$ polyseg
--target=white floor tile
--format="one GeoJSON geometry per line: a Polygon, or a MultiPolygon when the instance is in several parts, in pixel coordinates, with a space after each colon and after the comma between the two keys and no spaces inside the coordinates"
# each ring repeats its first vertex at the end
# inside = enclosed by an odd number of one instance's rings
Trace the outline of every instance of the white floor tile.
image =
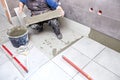
{"type": "Polygon", "coordinates": [[[8,60],[9,62],[9,60],[5,54],[0,54],[0,66],[7,62],[8,60]]]}
{"type": "MultiPolygon", "coordinates": [[[[28,77],[29,75],[35,71],[41,66],[45,64],[45,63],[49,61],[49,58],[45,56],[42,52],[33,45],[31,44],[33,43],[28,44],[28,48],[30,48],[26,51],[24,51],[24,50],[20,52],[21,51],[17,51],[22,49],[18,48],[14,48],[10,42],[8,42],[4,45],[10,50],[10,53],[11,51],[13,55],[16,56],[17,59],[27,68],[29,72],[27,74],[20,66],[19,64],[18,66],[18,62],[17,64],[15,60],[11,58],[11,55],[10,57],[11,59],[14,63],[24,76],[24,77],[28,77]]],[[[8,54],[6,51],[5,53],[8,55],[8,54]]]]}
{"type": "Polygon", "coordinates": [[[119,76],[120,76],[120,53],[117,52],[109,48],[106,48],[106,49],[102,51],[103,52],[99,54],[101,55],[98,55],[95,59],[95,61],[102,65],[102,66],[106,67],[106,68],[119,76]]]}
{"type": "MultiPolygon", "coordinates": [[[[35,47],[33,47],[30,51],[28,55],[26,57],[26,61],[24,61],[24,62],[28,68],[29,69],[29,73],[31,73],[38,69],[42,66],[49,61],[49,58],[48,58],[40,51],[35,47]],[[27,62],[27,60],[28,60],[28,61],[27,62]]],[[[23,59],[20,55],[19,58],[22,58],[23,59]]]]}
{"type": "Polygon", "coordinates": [[[14,63],[12,63],[9,61],[7,62],[2,65],[0,65],[0,80],[23,80],[23,77],[13,64],[14,63]]]}
{"type": "Polygon", "coordinates": [[[80,73],[79,73],[72,79],[77,80],[89,80],[85,77],[80,73]]]}
{"type": "Polygon", "coordinates": [[[62,54],[63,55],[66,57],[79,67],[82,68],[90,61],[90,59],[83,55],[79,52],[76,50],[72,48],[69,48],[67,49],[60,54],[51,60],[54,62],[58,65],[66,72],[71,76],[73,77],[78,71],[74,68],[62,58],[62,54]]]}
{"type": "Polygon", "coordinates": [[[93,78],[93,80],[120,80],[120,78],[115,75],[104,68],[94,62],[91,62],[88,66],[83,69],[87,74],[93,78]]]}
{"type": "Polygon", "coordinates": [[[65,73],[62,69],[57,66],[57,65],[50,61],[51,62],[49,62],[40,68],[36,73],[31,76],[28,80],[69,80],[72,78],[70,76],[65,73]]]}
{"type": "Polygon", "coordinates": [[[72,46],[73,47],[80,51],[80,52],[84,54],[90,58],[92,59],[93,58],[99,53],[101,52],[99,51],[102,51],[105,47],[105,46],[89,38],[85,37],[84,37],[81,39],[72,46]]]}
{"type": "Polygon", "coordinates": [[[31,69],[37,65],[40,64],[38,65],[43,65],[45,63],[50,59],[46,57],[42,52],[37,49],[38,48],[33,47],[32,50],[31,50],[29,55],[28,55],[30,63],[31,69]]]}

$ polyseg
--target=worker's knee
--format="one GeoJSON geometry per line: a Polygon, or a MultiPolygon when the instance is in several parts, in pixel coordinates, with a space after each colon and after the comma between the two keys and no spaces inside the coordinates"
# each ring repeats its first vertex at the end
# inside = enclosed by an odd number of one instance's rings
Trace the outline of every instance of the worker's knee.
{"type": "Polygon", "coordinates": [[[60,23],[59,23],[58,19],[53,19],[49,20],[49,25],[53,27],[59,27],[60,23]]]}
{"type": "Polygon", "coordinates": [[[39,32],[43,30],[43,26],[44,25],[40,24],[36,23],[38,24],[33,24],[29,26],[34,30],[38,31],[39,32]]]}

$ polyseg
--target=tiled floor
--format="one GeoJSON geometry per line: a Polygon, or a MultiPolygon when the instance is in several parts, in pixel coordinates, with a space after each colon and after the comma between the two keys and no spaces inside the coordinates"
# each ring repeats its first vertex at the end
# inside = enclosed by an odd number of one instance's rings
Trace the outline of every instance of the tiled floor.
{"type": "Polygon", "coordinates": [[[120,73],[119,75],[120,69],[120,53],[116,52],[109,48],[103,45],[99,44],[100,43],[93,41],[95,40],[91,40],[90,38],[83,37],[85,38],[83,38],[73,45],[72,47],[80,52],[91,59],[91,61],[82,69],[86,72],[95,80],[120,80],[120,73]]]}
{"type": "Polygon", "coordinates": [[[92,59],[98,55],[105,47],[105,46],[99,43],[98,43],[91,39],[86,37],[83,38],[77,42],[72,46],[74,48],[83,54],[84,54],[90,58],[92,59]]]}
{"type": "Polygon", "coordinates": [[[70,65],[64,60],[63,60],[62,56],[64,55],[65,56],[69,59],[72,60],[76,65],[77,63],[77,67],[78,65],[81,69],[82,68],[87,64],[89,63],[90,59],[82,54],[76,50],[70,47],[70,48],[67,49],[60,54],[51,60],[54,62],[58,65],[71,76],[72,76],[72,77],[76,75],[78,71],[77,71],[70,65]],[[81,62],[82,62],[82,63],[81,64],[81,62]],[[83,62],[84,62],[84,63],[83,64],[83,62]]]}
{"type": "MultiPolygon", "coordinates": [[[[29,71],[29,73],[27,73],[20,67],[21,66],[17,64],[15,60],[10,57],[12,56],[8,56],[10,55],[6,52],[6,54],[10,59],[10,61],[14,63],[14,64],[23,76],[26,78],[34,72],[40,68],[38,67],[40,67],[49,61],[49,58],[44,55],[41,51],[34,46],[33,46],[31,42],[30,41],[28,45],[29,47],[26,46],[26,48],[29,48],[24,51],[23,49],[25,48],[14,48],[10,42],[11,41],[8,42],[4,44],[10,51],[10,53],[11,51],[13,55],[16,56],[17,59],[25,66],[26,66],[26,67],[29,71]]],[[[2,49],[5,51],[3,48],[2,49]]],[[[14,71],[14,68],[13,69],[14,71]]]]}
{"type": "MultiPolygon", "coordinates": [[[[51,61],[56,65],[74,80],[88,80],[85,77],[74,68],[62,58],[63,54],[65,56],[80,68],[90,76],[94,79],[92,80],[120,80],[120,74],[119,76],[120,69],[119,64],[120,64],[119,60],[120,62],[120,54],[118,52],[114,51],[111,49],[91,39],[86,37],[84,37],[78,41],[74,44],[62,52],[54,58],[51,61]]],[[[60,76],[63,74],[61,73],[57,74],[60,76]]],[[[58,71],[54,69],[56,68],[53,69],[52,67],[53,71],[55,70],[56,72],[58,71]]],[[[51,79],[56,80],[56,77],[51,79]]],[[[61,77],[58,79],[57,80],[62,79],[62,77],[61,77]]],[[[39,71],[41,75],[41,73],[39,70],[38,73],[39,71]]],[[[48,79],[43,79],[46,80],[48,79]]]]}
{"type": "Polygon", "coordinates": [[[65,80],[63,79],[67,80],[70,80],[71,78],[69,75],[64,72],[64,71],[51,61],[48,62],[48,63],[44,65],[34,74],[30,77],[31,78],[27,80],[65,80]]]}
{"type": "MultiPolygon", "coordinates": [[[[82,38],[74,44],[60,53],[60,54],[55,57],[51,59],[44,56],[44,54],[39,52],[38,48],[33,47],[30,52],[29,57],[30,60],[29,60],[31,64],[29,70],[31,70],[31,73],[27,73],[30,75],[25,76],[27,75],[22,76],[13,65],[9,59],[6,59],[6,63],[5,61],[3,66],[0,63],[0,71],[1,77],[0,75],[0,80],[6,80],[8,79],[3,76],[9,75],[7,76],[10,77],[9,80],[16,80],[25,78],[23,79],[27,80],[41,80],[39,79],[46,80],[64,80],[62,79],[69,80],[88,80],[83,75],[74,68],[62,58],[63,55],[73,62],[75,64],[90,76],[94,80],[120,80],[120,53],[117,52],[95,41],[87,37],[84,37],[82,38]],[[40,65],[38,66],[40,67],[33,71],[32,69],[35,68],[35,64],[36,66],[40,65]],[[6,69],[4,68],[8,68],[5,66],[10,66],[10,69],[6,69]],[[10,74],[9,73],[15,74],[14,75],[14,76],[10,74]],[[6,72],[3,72],[4,69],[6,72]],[[33,54],[37,54],[36,56],[33,54]],[[32,64],[32,68],[31,66],[32,64]],[[5,74],[6,73],[8,74],[5,74]]],[[[0,61],[3,61],[2,58],[0,58],[0,61]]],[[[2,56],[0,57],[4,57],[6,56],[2,56]]],[[[11,45],[6,45],[9,46],[11,45]]],[[[18,58],[20,59],[19,56],[18,58]]]]}
{"type": "Polygon", "coordinates": [[[120,54],[114,51],[109,48],[105,48],[94,60],[94,61],[107,69],[116,75],[120,77],[120,54]]]}

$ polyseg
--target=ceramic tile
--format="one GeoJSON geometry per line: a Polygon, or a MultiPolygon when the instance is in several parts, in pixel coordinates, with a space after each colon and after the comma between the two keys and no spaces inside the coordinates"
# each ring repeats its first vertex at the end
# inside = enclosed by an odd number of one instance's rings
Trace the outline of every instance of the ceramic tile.
{"type": "Polygon", "coordinates": [[[0,65],[5,65],[3,64],[9,61],[9,59],[5,53],[0,46],[0,65]]]}
{"type": "Polygon", "coordinates": [[[58,65],[66,72],[71,76],[73,77],[78,71],[74,68],[62,58],[62,54],[63,55],[66,57],[79,67],[82,68],[90,61],[90,59],[83,55],[79,52],[76,50],[72,48],[69,48],[67,49],[60,54],[51,60],[54,62],[58,65]]]}
{"type": "Polygon", "coordinates": [[[4,53],[2,49],[0,47],[0,65],[2,65],[6,62],[9,61],[9,60],[5,54],[4,53]]]}
{"type": "Polygon", "coordinates": [[[57,66],[57,65],[50,61],[51,62],[49,62],[43,66],[35,73],[27,80],[69,80],[72,78],[70,76],[65,73],[62,69],[57,66]]]}
{"type": "Polygon", "coordinates": [[[8,58],[5,54],[1,54],[0,57],[0,66],[3,65],[5,65],[3,64],[10,60],[8,58]]]}
{"type": "Polygon", "coordinates": [[[88,79],[84,77],[81,73],[79,73],[75,76],[74,77],[73,79],[76,80],[88,80],[88,79]]]}
{"type": "Polygon", "coordinates": [[[27,68],[29,72],[27,74],[18,64],[18,62],[17,64],[15,60],[10,57],[12,56],[9,56],[14,64],[16,65],[19,70],[24,76],[25,77],[27,77],[34,72],[40,67],[45,64],[45,63],[49,61],[49,58],[45,56],[42,52],[33,45],[31,44],[33,43],[30,43],[26,46],[19,48],[14,48],[10,42],[9,42],[4,45],[11,51],[14,56],[16,56],[17,59],[27,68]],[[25,50],[22,50],[26,48],[29,48],[27,51],[27,49],[24,51],[25,50]]]}
{"type": "MultiPolygon", "coordinates": [[[[29,75],[34,72],[42,66],[50,60],[40,51],[35,47],[33,47],[30,51],[28,55],[26,56],[24,62],[23,62],[27,67],[29,71],[29,74],[26,75],[30,76],[29,75]]],[[[23,60],[24,58],[21,56],[17,57],[21,60],[23,60]]]]}
{"type": "Polygon", "coordinates": [[[9,61],[7,62],[2,65],[0,65],[0,80],[24,80],[23,77],[13,64],[14,63],[12,63],[9,61]]]}
{"type": "Polygon", "coordinates": [[[84,37],[81,39],[72,46],[74,48],[78,50],[82,53],[86,55],[87,56],[92,59],[93,58],[102,51],[105,47],[105,46],[89,38],[85,37],[84,37]]]}
{"type": "Polygon", "coordinates": [[[83,69],[85,73],[86,72],[92,79],[93,77],[93,80],[120,80],[120,78],[118,77],[114,74],[110,72],[104,68],[94,62],[91,62],[90,64],[83,69]]]}
{"type": "Polygon", "coordinates": [[[101,54],[97,56],[94,60],[103,66],[106,67],[106,68],[119,76],[120,76],[120,53],[117,52],[109,48],[104,48],[106,49],[101,52],[103,53],[99,53],[101,54]]]}

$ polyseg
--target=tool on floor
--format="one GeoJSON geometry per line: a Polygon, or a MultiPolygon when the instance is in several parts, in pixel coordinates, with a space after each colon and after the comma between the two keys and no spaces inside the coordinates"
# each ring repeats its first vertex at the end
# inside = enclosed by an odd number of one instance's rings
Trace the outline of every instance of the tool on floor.
{"type": "Polygon", "coordinates": [[[66,57],[63,55],[62,58],[72,66],[83,75],[89,80],[93,80],[90,76],[81,69],[71,61],[66,57]]]}
{"type": "Polygon", "coordinates": [[[20,66],[24,71],[28,73],[28,69],[15,57],[5,45],[2,45],[2,48],[14,59],[20,66]]]}

